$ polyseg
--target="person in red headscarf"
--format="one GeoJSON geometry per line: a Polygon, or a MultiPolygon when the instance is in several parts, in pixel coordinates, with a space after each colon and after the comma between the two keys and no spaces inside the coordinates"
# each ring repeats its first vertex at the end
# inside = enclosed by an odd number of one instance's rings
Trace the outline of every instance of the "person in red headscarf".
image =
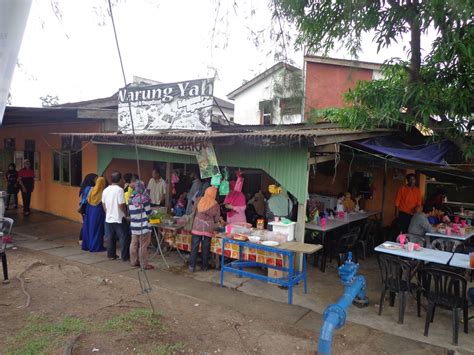
{"type": "Polygon", "coordinates": [[[227,223],[246,223],[246,216],[245,212],[246,208],[246,200],[244,195],[241,191],[243,183],[243,179],[240,176],[238,179],[242,179],[242,180],[237,183],[234,181],[230,181],[230,193],[226,197],[224,201],[225,208],[227,209],[227,223]]]}

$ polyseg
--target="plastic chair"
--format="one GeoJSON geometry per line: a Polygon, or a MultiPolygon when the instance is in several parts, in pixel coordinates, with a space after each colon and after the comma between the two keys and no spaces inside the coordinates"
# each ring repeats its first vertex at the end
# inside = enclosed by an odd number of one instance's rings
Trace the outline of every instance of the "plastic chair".
{"type": "Polygon", "coordinates": [[[418,285],[411,282],[412,279],[415,273],[415,266],[406,260],[403,260],[397,257],[384,254],[378,254],[378,262],[381,274],[382,286],[379,308],[379,315],[383,314],[382,313],[385,296],[387,291],[390,293],[390,306],[393,307],[395,300],[395,295],[399,294],[399,314],[398,323],[403,325],[406,305],[406,297],[408,293],[412,293],[416,289],[417,311],[417,316],[421,317],[421,289],[418,285]]]}
{"type": "Polygon", "coordinates": [[[5,237],[10,237],[11,231],[14,223],[13,219],[5,217],[0,217],[0,230],[3,234],[0,239],[0,256],[2,260],[2,266],[4,279],[3,283],[9,283],[8,272],[8,266],[7,262],[5,237]]]}
{"type": "Polygon", "coordinates": [[[371,246],[374,246],[374,236],[373,232],[375,228],[375,223],[371,220],[367,220],[363,227],[356,245],[360,245],[362,248],[362,257],[364,260],[367,256],[368,244],[371,243],[371,246]]]}
{"type": "Polygon", "coordinates": [[[335,248],[335,252],[338,258],[338,266],[341,266],[345,260],[345,256],[348,252],[352,252],[354,256],[354,260],[357,262],[358,258],[357,257],[357,247],[356,249],[360,228],[359,231],[351,232],[343,235],[337,240],[335,248]]]}
{"type": "Polygon", "coordinates": [[[453,315],[452,320],[453,334],[452,338],[454,346],[458,344],[459,318],[458,310],[462,308],[463,312],[464,333],[468,333],[468,318],[467,284],[467,280],[462,276],[456,273],[445,270],[432,268],[421,269],[422,283],[428,303],[428,309],[425,324],[424,336],[428,336],[429,328],[430,323],[434,321],[435,310],[437,306],[446,309],[451,309],[453,315]]]}
{"type": "Polygon", "coordinates": [[[455,252],[462,252],[464,248],[464,246],[461,241],[447,239],[443,238],[439,238],[434,240],[431,242],[431,247],[438,250],[450,252],[454,253],[455,252]]]}

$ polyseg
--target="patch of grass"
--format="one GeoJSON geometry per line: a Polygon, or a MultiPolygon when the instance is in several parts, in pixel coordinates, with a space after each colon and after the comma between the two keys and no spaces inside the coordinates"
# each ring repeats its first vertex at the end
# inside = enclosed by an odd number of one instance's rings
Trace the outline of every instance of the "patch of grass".
{"type": "Polygon", "coordinates": [[[40,337],[34,339],[28,340],[24,343],[20,345],[12,350],[7,350],[6,354],[17,355],[39,355],[48,354],[50,346],[50,339],[44,337],[40,337]]]}
{"type": "Polygon", "coordinates": [[[67,316],[58,322],[51,322],[44,316],[39,316],[35,315],[28,318],[27,323],[22,331],[17,336],[8,338],[7,339],[8,348],[6,353],[13,355],[27,355],[46,354],[60,346],[65,341],[67,337],[77,334],[85,330],[86,324],[84,321],[78,318],[67,316]]]}
{"type": "Polygon", "coordinates": [[[123,330],[121,331],[131,332],[136,328],[142,326],[154,327],[162,329],[162,326],[158,315],[154,315],[150,310],[144,309],[134,309],[127,314],[116,316],[105,322],[103,326],[103,330],[108,331],[123,330]]]}
{"type": "MultiPolygon", "coordinates": [[[[160,316],[152,313],[149,309],[134,309],[129,312],[112,318],[105,322],[95,323],[91,321],[88,322],[76,317],[67,316],[57,321],[53,321],[49,318],[43,315],[33,315],[28,318],[25,325],[22,330],[18,335],[6,338],[6,355],[38,355],[49,354],[66,344],[67,340],[73,336],[82,333],[94,332],[103,334],[111,331],[120,332],[126,332],[131,334],[140,332],[144,328],[155,331],[163,331],[164,327],[160,321],[160,316]]],[[[171,354],[179,350],[178,348],[179,344],[161,344],[154,347],[152,354],[171,354]]],[[[4,353],[0,349],[0,354],[4,353]]]]}
{"type": "Polygon", "coordinates": [[[184,344],[182,343],[177,343],[173,344],[157,344],[152,347],[148,352],[147,350],[147,354],[152,355],[170,355],[175,353],[184,349],[184,344]]]}

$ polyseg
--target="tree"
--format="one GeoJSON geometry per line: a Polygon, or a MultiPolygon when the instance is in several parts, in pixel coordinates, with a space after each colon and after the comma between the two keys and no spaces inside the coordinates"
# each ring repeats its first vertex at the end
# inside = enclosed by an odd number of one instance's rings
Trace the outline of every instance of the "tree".
{"type": "Polygon", "coordinates": [[[340,43],[354,56],[361,52],[362,37],[368,33],[373,33],[373,39],[379,50],[401,40],[404,35],[409,37],[408,61],[392,58],[382,66],[383,79],[369,82],[360,82],[356,87],[345,94],[347,106],[339,109],[333,108],[319,112],[312,112],[312,115],[322,115],[329,119],[338,121],[343,126],[354,128],[366,128],[380,126],[422,126],[431,130],[434,138],[447,138],[453,141],[470,159],[474,158],[474,3],[470,0],[289,0],[273,0],[272,5],[275,16],[282,16],[297,26],[298,34],[296,41],[297,46],[305,46],[308,51],[327,53],[340,43]],[[423,56],[421,45],[421,36],[429,31],[435,31],[438,36],[423,56]]]}

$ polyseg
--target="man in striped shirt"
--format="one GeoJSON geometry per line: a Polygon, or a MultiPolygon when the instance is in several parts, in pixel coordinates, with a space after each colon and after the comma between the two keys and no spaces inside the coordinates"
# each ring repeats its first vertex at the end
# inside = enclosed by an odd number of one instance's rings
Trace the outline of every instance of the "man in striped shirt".
{"type": "Polygon", "coordinates": [[[132,236],[130,247],[130,261],[133,266],[141,266],[148,270],[154,268],[152,265],[148,264],[148,247],[151,241],[151,229],[148,223],[148,216],[151,212],[151,203],[149,194],[143,182],[139,180],[137,180],[134,185],[128,204],[130,220],[130,228],[132,236]]]}

